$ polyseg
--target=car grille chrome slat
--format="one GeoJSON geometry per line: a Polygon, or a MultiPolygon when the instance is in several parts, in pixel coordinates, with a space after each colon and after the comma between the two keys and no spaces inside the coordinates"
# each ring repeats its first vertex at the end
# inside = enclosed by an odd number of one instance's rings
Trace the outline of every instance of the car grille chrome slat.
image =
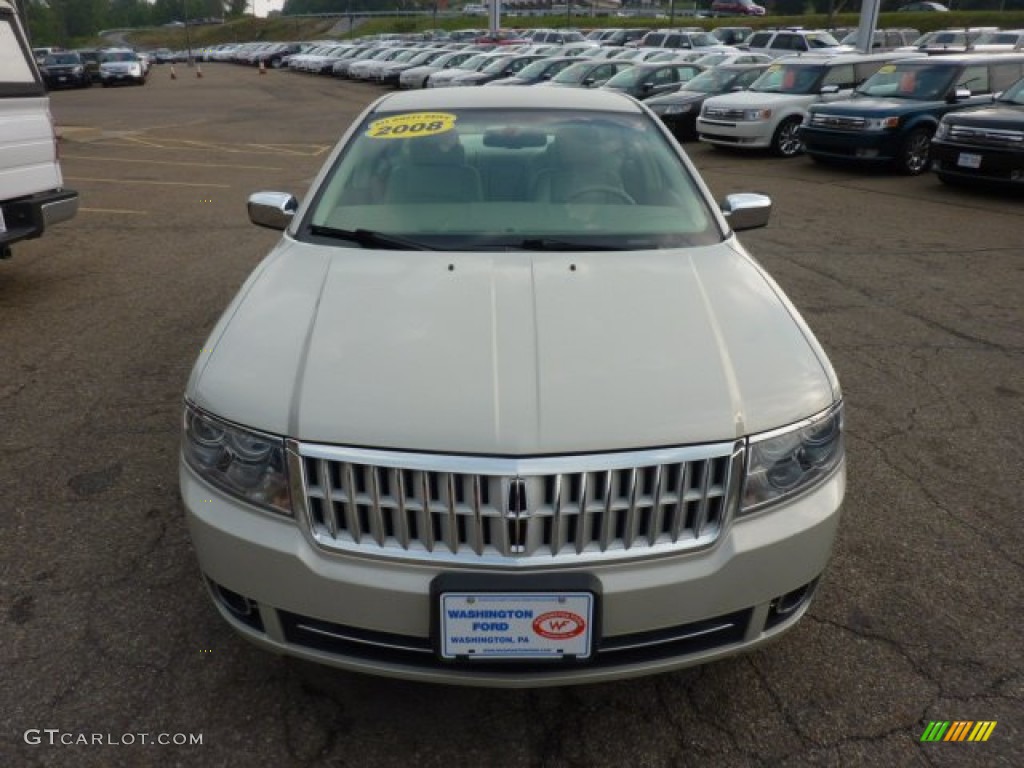
{"type": "Polygon", "coordinates": [[[856,131],[863,130],[866,124],[866,119],[862,117],[858,117],[821,113],[810,115],[810,125],[814,127],[820,127],[841,130],[847,130],[856,131]]]}
{"type": "Polygon", "coordinates": [[[739,121],[744,120],[745,110],[741,109],[737,109],[720,107],[706,107],[703,116],[706,118],[716,120],[739,121]]]}
{"type": "Polygon", "coordinates": [[[1009,129],[985,128],[975,128],[955,125],[950,128],[949,135],[950,139],[963,143],[984,146],[1011,147],[1018,148],[1024,145],[1024,131],[1009,129]]]}
{"type": "Polygon", "coordinates": [[[493,565],[537,565],[635,557],[704,547],[714,543],[733,510],[744,445],[738,442],[626,453],[517,460],[428,455],[295,444],[301,462],[307,514],[314,539],[325,549],[392,558],[493,565]]]}

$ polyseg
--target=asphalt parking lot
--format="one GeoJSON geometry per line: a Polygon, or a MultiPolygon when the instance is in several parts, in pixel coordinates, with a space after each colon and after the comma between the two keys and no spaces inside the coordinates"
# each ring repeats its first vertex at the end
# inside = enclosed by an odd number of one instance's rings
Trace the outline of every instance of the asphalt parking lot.
{"type": "Polygon", "coordinates": [[[2,620],[0,766],[522,766],[530,768],[812,766],[1019,766],[1024,749],[1024,527],[1019,506],[1024,490],[1024,197],[946,189],[932,176],[911,178],[818,167],[805,158],[786,160],[687,147],[718,199],[733,191],[768,192],[776,203],[771,225],[742,237],[808,319],[838,371],[847,401],[849,484],[841,532],[825,582],[807,618],[784,639],[756,653],[670,675],[588,687],[515,692],[438,687],[354,675],[265,654],[236,637],[217,615],[203,590],[176,493],[180,399],[191,365],[218,315],[278,235],[248,223],[244,200],[258,188],[304,193],[331,145],[378,89],[321,78],[208,63],[202,70],[156,67],[147,86],[54,93],[65,181],[82,194],[80,215],[0,262],[0,613],[2,620]],[[930,721],[995,721],[988,742],[920,742],[930,721]]]}

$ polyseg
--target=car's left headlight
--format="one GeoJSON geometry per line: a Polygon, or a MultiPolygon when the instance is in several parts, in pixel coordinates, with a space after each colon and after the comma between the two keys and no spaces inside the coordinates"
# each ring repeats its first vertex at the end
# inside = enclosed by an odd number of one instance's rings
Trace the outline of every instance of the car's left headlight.
{"type": "Polygon", "coordinates": [[[770,118],[772,114],[772,110],[767,108],[763,108],[761,109],[748,109],[743,111],[743,119],[747,121],[753,121],[766,120],[770,118]]]}
{"type": "Polygon", "coordinates": [[[227,423],[210,415],[185,402],[182,438],[182,451],[186,463],[207,482],[247,502],[288,515],[293,515],[289,486],[284,442],[282,438],[250,430],[227,423]]]}
{"type": "Polygon", "coordinates": [[[899,127],[900,119],[898,116],[887,116],[885,117],[867,119],[864,125],[864,130],[879,130],[894,129],[899,127]]]}
{"type": "Polygon", "coordinates": [[[662,114],[684,114],[692,111],[694,106],[691,102],[684,104],[669,104],[662,108],[662,114]]]}
{"type": "Polygon", "coordinates": [[[938,125],[934,134],[934,139],[945,139],[949,134],[949,123],[943,120],[938,125]]]}
{"type": "Polygon", "coordinates": [[[747,465],[740,514],[746,514],[778,502],[806,490],[831,475],[844,459],[843,412],[841,403],[816,416],[785,429],[751,437],[747,454],[747,465]]]}

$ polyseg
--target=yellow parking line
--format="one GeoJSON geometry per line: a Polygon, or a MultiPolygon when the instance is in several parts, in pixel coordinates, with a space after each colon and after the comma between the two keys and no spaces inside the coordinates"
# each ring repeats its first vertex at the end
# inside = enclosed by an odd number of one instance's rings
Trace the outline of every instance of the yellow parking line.
{"type": "Polygon", "coordinates": [[[130,215],[149,215],[149,211],[140,211],[121,209],[110,209],[86,207],[79,207],[77,212],[98,213],[104,213],[130,215]]]}
{"type": "Polygon", "coordinates": [[[91,157],[78,156],[62,152],[61,159],[68,159],[105,162],[138,163],[152,165],[194,166],[208,168],[224,168],[250,170],[281,171],[286,170],[280,167],[251,165],[225,164],[190,162],[166,161],[142,159],[102,157],[95,156],[91,157]]]}
{"type": "Polygon", "coordinates": [[[219,188],[230,189],[231,185],[224,184],[160,181],[144,180],[135,180],[81,177],[73,177],[66,177],[68,180],[107,183],[152,185],[163,186],[209,187],[215,187],[219,188]]]}

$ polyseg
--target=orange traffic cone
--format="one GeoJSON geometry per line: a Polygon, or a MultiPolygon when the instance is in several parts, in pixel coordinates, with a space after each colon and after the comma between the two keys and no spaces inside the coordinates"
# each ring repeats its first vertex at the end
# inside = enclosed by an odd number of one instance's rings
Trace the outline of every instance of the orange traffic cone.
{"type": "Polygon", "coordinates": [[[203,76],[201,67],[202,66],[197,63],[196,70],[196,77],[198,78],[202,78],[203,76]]]}
{"type": "Polygon", "coordinates": [[[265,62],[261,59],[259,63],[259,74],[261,75],[265,75],[266,73],[265,62]]]}
{"type": "Polygon", "coordinates": [[[172,64],[170,68],[170,79],[174,80],[177,79],[176,71],[174,65],[172,64]]]}

